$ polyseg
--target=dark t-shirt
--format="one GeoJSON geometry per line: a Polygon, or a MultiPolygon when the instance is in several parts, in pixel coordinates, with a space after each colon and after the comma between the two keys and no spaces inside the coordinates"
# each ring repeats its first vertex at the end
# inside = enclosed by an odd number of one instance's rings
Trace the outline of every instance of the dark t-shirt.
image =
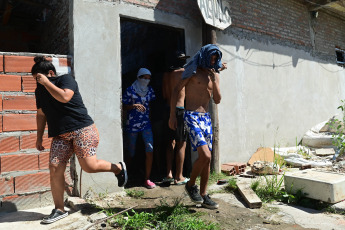
{"type": "Polygon", "coordinates": [[[37,109],[41,108],[46,116],[48,125],[48,136],[53,137],[82,128],[86,127],[94,123],[91,117],[89,116],[79,91],[77,83],[72,76],[68,75],[64,75],[56,77],[48,77],[49,81],[59,88],[64,89],[69,89],[75,92],[71,100],[67,103],[63,103],[56,100],[46,89],[43,85],[37,83],[37,87],[35,91],[37,109]]]}

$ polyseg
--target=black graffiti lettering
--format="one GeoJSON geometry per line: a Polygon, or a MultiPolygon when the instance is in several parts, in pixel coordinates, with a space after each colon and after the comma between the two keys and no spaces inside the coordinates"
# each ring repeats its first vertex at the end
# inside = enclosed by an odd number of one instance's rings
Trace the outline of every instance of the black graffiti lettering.
{"type": "Polygon", "coordinates": [[[223,14],[225,17],[226,22],[231,23],[230,9],[227,7],[225,7],[223,13],[223,14]]]}

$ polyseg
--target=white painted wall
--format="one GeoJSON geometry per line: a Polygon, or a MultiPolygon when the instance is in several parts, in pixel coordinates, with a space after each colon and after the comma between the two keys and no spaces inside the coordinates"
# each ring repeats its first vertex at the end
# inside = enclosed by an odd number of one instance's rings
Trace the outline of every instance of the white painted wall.
{"type": "MultiPolygon", "coordinates": [[[[98,158],[114,162],[122,161],[122,153],[123,145],[122,140],[121,117],[121,55],[120,32],[120,18],[121,16],[183,29],[185,30],[186,44],[186,53],[194,53],[201,47],[201,25],[196,25],[182,18],[175,15],[158,12],[153,9],[147,9],[127,4],[100,2],[93,0],[75,0],[73,8],[74,64],[75,77],[79,85],[84,102],[100,133],[100,142],[97,154],[98,158]]],[[[90,174],[83,172],[82,177],[82,195],[90,188],[97,193],[108,191],[109,192],[119,190],[115,177],[109,173],[90,174]]],[[[80,170],[78,167],[78,174],[80,170]]]]}
{"type": "Polygon", "coordinates": [[[305,132],[313,126],[328,119],[335,114],[340,112],[336,110],[340,104],[340,100],[345,98],[344,84],[345,70],[333,64],[321,64],[320,60],[313,58],[310,54],[303,51],[278,45],[259,43],[255,41],[239,40],[227,34],[217,33],[218,43],[223,53],[223,60],[228,63],[228,69],[221,73],[221,79],[222,103],[218,106],[220,133],[220,162],[224,163],[233,161],[246,162],[259,147],[294,146],[300,141],[305,132]]]}
{"type": "MultiPolygon", "coordinates": [[[[222,102],[218,107],[220,128],[220,159],[221,163],[232,161],[246,162],[258,147],[289,146],[294,146],[308,129],[316,124],[326,120],[336,113],[340,100],[345,97],[344,84],[345,73],[343,69],[333,64],[323,64],[306,52],[280,45],[265,44],[250,40],[240,40],[225,33],[217,32],[217,42],[223,53],[223,60],[228,63],[228,69],[221,73],[221,80],[222,102]]],[[[201,46],[201,23],[196,25],[189,21],[175,15],[122,3],[115,3],[99,2],[95,0],[75,0],[73,10],[74,36],[74,61],[75,75],[81,91],[84,101],[100,132],[100,143],[98,151],[99,158],[115,162],[122,160],[122,136],[120,112],[121,108],[120,100],[121,92],[120,16],[141,20],[184,29],[186,41],[186,52],[192,56],[201,46]]],[[[82,189],[83,195],[90,187],[97,192],[112,191],[117,190],[115,177],[109,173],[91,174],[84,173],[82,177],[82,189]]]]}

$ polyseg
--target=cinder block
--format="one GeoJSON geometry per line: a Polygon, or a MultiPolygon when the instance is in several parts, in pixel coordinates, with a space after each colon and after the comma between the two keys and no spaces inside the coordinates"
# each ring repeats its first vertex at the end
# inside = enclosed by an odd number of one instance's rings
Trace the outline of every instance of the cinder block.
{"type": "Polygon", "coordinates": [[[25,92],[34,92],[37,86],[37,83],[35,79],[31,76],[22,76],[22,91],[25,92]]]}
{"type": "Polygon", "coordinates": [[[16,75],[0,75],[0,91],[21,91],[21,77],[16,75]]]}
{"type": "Polygon", "coordinates": [[[4,58],[4,68],[5,72],[21,72],[30,73],[31,71],[31,69],[34,64],[34,57],[24,56],[13,56],[5,55],[4,58]]]}
{"type": "Polygon", "coordinates": [[[15,183],[14,181],[15,187],[15,193],[20,194],[20,193],[31,192],[40,191],[48,189],[50,189],[50,176],[49,172],[39,172],[41,173],[32,174],[28,174],[23,176],[19,176],[15,177],[15,183]]]}
{"type": "Polygon", "coordinates": [[[341,201],[345,199],[345,176],[341,174],[330,172],[319,171],[311,169],[306,169],[306,170],[290,173],[286,173],[284,177],[285,191],[295,193],[301,189],[303,193],[307,193],[306,197],[330,203],[336,203],[341,201]]]}
{"type": "Polygon", "coordinates": [[[22,110],[35,111],[36,109],[36,105],[35,96],[31,95],[6,96],[7,95],[3,96],[3,110],[22,110]]]}
{"type": "Polygon", "coordinates": [[[0,137],[0,154],[3,153],[7,153],[19,151],[19,137],[13,136],[10,136],[6,137],[0,137]]]}
{"type": "Polygon", "coordinates": [[[18,154],[16,155],[10,155],[2,156],[0,157],[1,173],[5,172],[16,171],[23,171],[38,170],[38,155],[36,154],[18,154]]]}
{"type": "Polygon", "coordinates": [[[3,116],[3,131],[8,131],[6,132],[13,131],[26,131],[35,130],[37,129],[36,120],[36,114],[6,114],[4,115],[3,116]]]}

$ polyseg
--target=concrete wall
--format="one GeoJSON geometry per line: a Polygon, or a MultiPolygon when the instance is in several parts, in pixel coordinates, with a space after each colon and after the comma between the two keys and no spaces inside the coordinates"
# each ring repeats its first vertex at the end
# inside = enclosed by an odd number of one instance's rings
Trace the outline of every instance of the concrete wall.
{"type": "Polygon", "coordinates": [[[223,98],[219,107],[220,145],[220,156],[221,162],[238,161],[246,163],[254,152],[260,147],[279,147],[294,146],[299,143],[304,133],[313,126],[328,119],[336,113],[341,100],[345,97],[344,85],[345,81],[345,72],[343,68],[333,64],[325,64],[316,58],[312,57],[310,53],[300,50],[276,44],[265,44],[254,40],[238,39],[233,36],[218,33],[218,42],[224,56],[224,61],[228,63],[228,69],[221,73],[221,89],[223,98]]]}
{"type": "MultiPolygon", "coordinates": [[[[75,0],[73,5],[74,47],[74,65],[75,77],[79,85],[84,102],[90,114],[95,121],[100,133],[100,144],[98,150],[98,157],[109,161],[116,162],[122,160],[122,150],[121,107],[121,57],[120,53],[121,49],[120,38],[120,17],[126,17],[169,26],[180,28],[185,30],[186,44],[186,53],[195,53],[201,45],[201,25],[185,19],[176,15],[164,13],[151,8],[143,8],[124,3],[75,0]]],[[[91,188],[95,193],[107,191],[109,192],[118,190],[115,177],[109,173],[89,174],[83,172],[82,179],[82,195],[91,188]]]]}
{"type": "MultiPolygon", "coordinates": [[[[232,25],[224,31],[217,31],[217,43],[223,52],[224,60],[230,68],[221,73],[221,87],[223,98],[219,108],[220,138],[220,162],[239,161],[246,162],[259,146],[293,146],[300,141],[303,134],[314,125],[327,119],[337,112],[337,107],[344,96],[344,70],[335,63],[335,47],[344,48],[344,20],[321,10],[318,18],[312,18],[305,1],[301,0],[277,1],[273,0],[265,1],[230,1],[231,7],[232,25]]],[[[116,1],[76,0],[74,7],[74,54],[76,79],[79,83],[86,104],[100,130],[101,140],[99,156],[104,159],[116,161],[122,157],[122,135],[120,123],[120,114],[121,70],[119,17],[122,16],[185,29],[186,52],[193,55],[201,46],[202,19],[195,3],[188,5],[188,10],[181,5],[181,11],[168,4],[184,4],[180,1],[167,1],[137,0],[116,1]]],[[[92,185],[96,181],[103,189],[108,179],[99,175],[89,176],[82,181],[85,187],[92,185]]]]}

